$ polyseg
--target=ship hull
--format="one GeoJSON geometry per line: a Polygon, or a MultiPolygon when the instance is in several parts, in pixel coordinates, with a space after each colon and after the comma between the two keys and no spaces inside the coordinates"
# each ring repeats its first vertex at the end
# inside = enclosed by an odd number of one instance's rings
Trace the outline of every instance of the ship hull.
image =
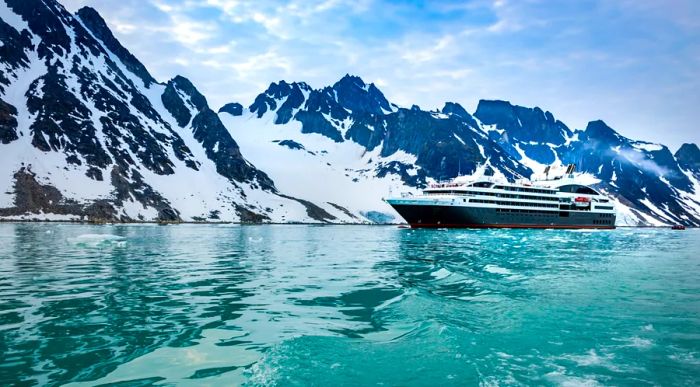
{"type": "Polygon", "coordinates": [[[550,228],[573,229],[614,229],[615,218],[602,218],[601,214],[582,211],[509,211],[504,209],[448,205],[399,204],[390,202],[390,204],[406,221],[412,228],[550,228]]]}

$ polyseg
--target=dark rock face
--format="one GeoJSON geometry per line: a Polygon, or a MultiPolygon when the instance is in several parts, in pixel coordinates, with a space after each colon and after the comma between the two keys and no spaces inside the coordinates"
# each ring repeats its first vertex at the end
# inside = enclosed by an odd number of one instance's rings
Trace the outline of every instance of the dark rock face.
{"type": "Polygon", "coordinates": [[[136,170],[125,170],[117,166],[113,166],[111,173],[111,180],[112,184],[115,188],[115,203],[121,205],[132,197],[143,204],[144,208],[150,207],[155,208],[158,212],[158,221],[167,221],[172,222],[181,221],[178,210],[174,209],[169,202],[144,181],[143,176],[136,170]]]}
{"type": "Polygon", "coordinates": [[[16,119],[17,111],[15,107],[11,105],[0,99],[0,143],[7,144],[13,141],[18,139],[17,132],[16,133],[18,123],[16,119]]]}
{"type": "Polygon", "coordinates": [[[292,140],[283,140],[278,142],[278,145],[287,147],[287,148],[295,150],[305,150],[304,146],[301,144],[292,140]]]}
{"type": "Polygon", "coordinates": [[[302,123],[302,133],[315,133],[323,135],[331,139],[336,142],[343,142],[343,137],[341,132],[319,112],[315,112],[299,111],[295,117],[295,118],[302,123]]]}
{"type": "Polygon", "coordinates": [[[0,216],[19,216],[27,214],[35,214],[46,213],[62,215],[75,215],[92,222],[121,221],[130,221],[131,219],[117,217],[117,213],[112,204],[105,200],[99,200],[87,205],[66,198],[55,188],[49,185],[42,185],[36,179],[36,175],[26,168],[22,168],[14,174],[15,206],[11,208],[0,208],[0,216]]]}
{"type": "Polygon", "coordinates": [[[302,90],[307,91],[311,88],[304,83],[297,83],[295,82],[290,84],[284,81],[271,84],[265,92],[257,97],[254,102],[249,108],[252,113],[257,113],[258,119],[269,110],[277,110],[276,124],[283,124],[289,122],[292,110],[298,108],[304,101],[304,96],[302,90]],[[278,101],[284,100],[282,104],[278,110],[278,101]]]}
{"type": "Polygon", "coordinates": [[[190,81],[183,77],[178,76],[168,82],[165,92],[161,95],[165,108],[176,118],[179,126],[184,127],[191,123],[191,129],[195,139],[202,145],[208,158],[214,162],[218,173],[227,178],[232,182],[251,182],[266,190],[275,191],[274,182],[263,172],[258,170],[243,158],[238,145],[224,126],[216,112],[210,109],[205,97],[195,88],[190,81]]]}
{"type": "Polygon", "coordinates": [[[203,110],[193,119],[192,126],[193,132],[195,139],[201,143],[205,150],[208,158],[215,162],[219,174],[228,178],[232,181],[247,182],[257,182],[261,188],[268,190],[275,190],[273,181],[264,173],[258,170],[244,159],[238,146],[220,120],[217,114],[208,108],[203,110]]]}
{"type": "Polygon", "coordinates": [[[560,121],[554,119],[553,115],[549,112],[544,112],[538,107],[532,108],[528,108],[510,104],[509,102],[496,100],[495,101],[481,100],[474,115],[477,118],[485,125],[497,125],[498,127],[506,130],[511,138],[526,142],[533,141],[548,143],[559,145],[563,144],[572,134],[571,130],[560,121]]]}
{"type": "Polygon", "coordinates": [[[237,214],[238,214],[242,223],[261,223],[270,220],[268,216],[261,214],[255,212],[241,205],[236,204],[235,206],[237,214]]]}
{"type": "MultiPolygon", "coordinates": [[[[4,63],[10,70],[16,70],[29,64],[29,60],[25,50],[31,50],[32,44],[29,32],[25,30],[20,33],[0,18],[0,40],[2,43],[0,46],[0,62],[4,63]]],[[[0,73],[0,92],[4,91],[6,86],[10,85],[10,80],[7,73],[4,71],[0,73]]]]}
{"type": "Polygon", "coordinates": [[[97,200],[86,205],[65,197],[53,186],[41,184],[36,180],[36,176],[30,169],[22,168],[14,174],[15,206],[10,208],[0,208],[0,216],[17,216],[32,214],[48,213],[62,215],[74,215],[91,222],[130,222],[135,220],[118,214],[115,205],[119,206],[133,198],[147,207],[152,207],[158,210],[158,221],[180,221],[179,212],[171,207],[169,203],[143,181],[143,177],[136,171],[125,171],[116,166],[112,168],[111,179],[115,189],[115,198],[97,200]]]}
{"type": "Polygon", "coordinates": [[[594,141],[598,144],[598,143],[607,144],[618,144],[624,141],[617,133],[614,129],[610,128],[606,123],[601,120],[596,120],[588,123],[588,124],[585,130],[585,134],[587,139],[594,141]]]}
{"type": "Polygon", "coordinates": [[[176,89],[180,90],[189,100],[188,102],[198,111],[201,111],[205,109],[208,109],[208,105],[206,99],[187,78],[178,75],[168,82],[169,85],[173,85],[176,89]]]}
{"type": "Polygon", "coordinates": [[[353,214],[347,209],[346,208],[339,205],[331,202],[326,202],[330,205],[342,212],[346,215],[352,219],[357,220],[355,221],[361,222],[361,221],[358,217],[353,214]]]}
{"type": "Polygon", "coordinates": [[[292,115],[294,110],[299,108],[304,101],[304,95],[302,90],[308,91],[310,88],[305,84],[294,83],[290,85],[280,81],[279,88],[279,93],[286,95],[286,99],[282,104],[277,111],[276,124],[286,124],[292,119],[292,115]]]}
{"type": "Polygon", "coordinates": [[[684,143],[675,154],[675,157],[678,162],[679,166],[684,170],[692,172],[696,178],[700,179],[700,150],[696,144],[688,143],[684,143]]]}
{"type": "Polygon", "coordinates": [[[5,0],[9,8],[24,19],[33,33],[41,38],[41,41],[36,49],[41,58],[46,58],[54,54],[59,55],[64,55],[70,51],[70,38],[67,33],[64,24],[73,25],[77,24],[72,17],[61,5],[54,1],[45,2],[40,0],[5,0]]]}
{"type": "Polygon", "coordinates": [[[30,128],[33,134],[32,145],[45,152],[54,151],[64,151],[68,154],[81,155],[88,164],[104,168],[113,161],[97,139],[97,131],[93,124],[90,111],[73,93],[69,92],[66,83],[66,77],[58,72],[58,67],[50,67],[48,73],[33,83],[27,104],[30,113],[38,115],[30,128]]]}
{"type": "Polygon", "coordinates": [[[372,114],[364,114],[360,113],[355,116],[355,120],[345,134],[345,139],[353,141],[364,146],[369,151],[373,150],[383,142],[385,134],[386,134],[384,129],[385,117],[383,116],[372,114]]]}
{"type": "Polygon", "coordinates": [[[221,113],[227,113],[233,116],[241,116],[243,113],[243,106],[239,103],[228,103],[221,107],[218,112],[221,113]]]}
{"type": "Polygon", "coordinates": [[[389,103],[384,96],[374,84],[367,85],[361,78],[356,76],[347,75],[332,86],[336,94],[338,103],[343,107],[353,112],[361,112],[379,114],[384,114],[384,111],[392,111],[389,103]]]}
{"type": "Polygon", "coordinates": [[[444,114],[457,116],[464,120],[468,125],[475,128],[478,127],[478,123],[460,104],[452,102],[446,102],[444,106],[441,111],[444,114]]]}
{"type": "Polygon", "coordinates": [[[492,142],[480,136],[479,132],[458,116],[452,115],[448,119],[436,118],[431,113],[419,110],[400,109],[398,112],[387,116],[387,132],[381,154],[386,157],[399,149],[417,156],[417,164],[425,170],[428,176],[440,179],[454,178],[459,173],[469,173],[474,171],[479,163],[485,162],[487,158],[508,175],[512,177],[518,175],[529,175],[530,171],[522,165],[512,161],[501,149],[492,142]],[[479,145],[484,146],[485,155],[481,154],[479,145]]]}
{"type": "Polygon", "coordinates": [[[318,206],[313,203],[306,200],[301,199],[286,195],[280,194],[279,196],[292,200],[296,201],[303,205],[306,209],[308,216],[315,220],[327,223],[331,222],[337,218],[318,206]]]}
{"type": "Polygon", "coordinates": [[[135,74],[144,81],[144,86],[148,87],[152,84],[156,83],[155,79],[152,77],[143,64],[126,49],[121,44],[113,35],[103,18],[99,15],[97,11],[89,7],[83,7],[76,14],[94,36],[104,44],[106,48],[116,55],[129,71],[135,74]]]}
{"type": "Polygon", "coordinates": [[[185,104],[180,97],[177,92],[173,82],[168,82],[167,86],[161,97],[164,106],[176,120],[177,124],[181,127],[187,126],[190,122],[192,118],[192,115],[189,108],[185,104]]]}

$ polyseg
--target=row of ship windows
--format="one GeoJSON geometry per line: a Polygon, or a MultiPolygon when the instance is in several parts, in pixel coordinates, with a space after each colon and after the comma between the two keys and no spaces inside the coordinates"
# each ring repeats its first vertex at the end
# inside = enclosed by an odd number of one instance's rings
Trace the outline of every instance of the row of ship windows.
{"type": "Polygon", "coordinates": [[[449,194],[456,195],[472,195],[493,196],[503,198],[527,199],[531,200],[554,201],[559,201],[558,197],[547,197],[524,195],[509,194],[488,192],[466,191],[455,191],[450,191],[430,192],[431,195],[449,194]]]}
{"type": "MultiPolygon", "coordinates": [[[[600,214],[599,217],[607,218],[611,218],[614,217],[614,214],[600,214]]],[[[611,207],[610,209],[612,209],[611,207]]]]}
{"type": "Polygon", "coordinates": [[[540,203],[531,203],[517,202],[501,201],[497,201],[477,199],[470,199],[469,202],[472,203],[496,204],[501,205],[519,206],[534,207],[559,208],[558,204],[540,203]]]}
{"type": "MultiPolygon", "coordinates": [[[[574,184],[560,186],[558,189],[559,192],[566,192],[583,194],[598,195],[598,192],[586,186],[574,184]]],[[[496,185],[493,189],[499,189],[511,191],[526,192],[530,192],[544,194],[555,194],[556,190],[535,188],[518,187],[508,186],[504,186],[496,185]]],[[[479,187],[488,188],[492,186],[492,183],[488,182],[479,182],[471,185],[473,187],[479,187]]]]}
{"type": "MultiPolygon", "coordinates": [[[[569,212],[559,212],[536,210],[514,209],[502,209],[500,208],[495,210],[498,213],[506,213],[510,214],[515,213],[523,213],[530,214],[536,216],[551,216],[568,217],[570,216],[569,212]]],[[[606,224],[610,225],[614,223],[612,219],[596,219],[598,220],[593,220],[593,224],[606,224]]],[[[607,218],[612,218],[615,216],[612,214],[601,214],[600,217],[607,218]]]]}
{"type": "Polygon", "coordinates": [[[509,191],[528,192],[544,194],[555,194],[555,191],[551,190],[538,189],[534,188],[513,187],[509,186],[495,186],[494,189],[501,189],[509,191]]]}
{"type": "Polygon", "coordinates": [[[596,209],[609,210],[613,210],[613,207],[611,206],[600,206],[598,205],[597,204],[596,209]]]}
{"type": "Polygon", "coordinates": [[[558,212],[548,211],[535,210],[515,209],[502,209],[500,208],[495,211],[498,213],[522,213],[533,214],[539,216],[556,216],[558,212]]]}
{"type": "MultiPolygon", "coordinates": [[[[466,191],[456,191],[445,191],[433,193],[430,193],[434,195],[438,194],[467,195],[472,195],[493,196],[501,198],[511,198],[520,199],[535,200],[550,201],[554,201],[558,202],[560,199],[557,197],[545,197],[525,195],[508,194],[488,192],[466,191]]],[[[614,207],[604,206],[599,206],[596,208],[607,210],[612,210],[614,207]]],[[[603,202],[608,202],[608,199],[598,199],[598,201],[603,202]]]]}
{"type": "Polygon", "coordinates": [[[465,191],[467,194],[493,196],[504,198],[528,199],[532,200],[555,201],[560,200],[556,197],[544,197],[525,195],[507,194],[488,192],[465,191]]]}

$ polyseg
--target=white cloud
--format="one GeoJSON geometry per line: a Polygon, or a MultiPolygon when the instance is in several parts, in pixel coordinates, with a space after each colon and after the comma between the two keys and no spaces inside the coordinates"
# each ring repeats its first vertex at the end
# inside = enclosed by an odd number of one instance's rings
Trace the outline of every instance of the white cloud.
{"type": "Polygon", "coordinates": [[[440,37],[426,47],[418,48],[413,48],[410,43],[405,43],[398,47],[399,50],[405,53],[401,57],[407,61],[413,63],[420,63],[434,61],[442,58],[449,49],[450,51],[454,38],[450,35],[447,35],[440,37]]]}
{"type": "Polygon", "coordinates": [[[183,45],[195,47],[203,43],[204,41],[209,40],[216,36],[217,30],[215,23],[197,21],[177,14],[172,15],[172,25],[165,30],[171,37],[183,45]]]}
{"type": "Polygon", "coordinates": [[[655,162],[647,157],[642,153],[638,151],[627,149],[620,149],[617,153],[625,159],[630,162],[637,166],[641,169],[647,172],[654,174],[658,176],[663,176],[667,175],[670,171],[666,168],[659,165],[655,162]]]}
{"type": "Polygon", "coordinates": [[[271,50],[261,54],[252,56],[243,61],[230,64],[230,67],[237,71],[238,75],[241,77],[253,77],[258,73],[265,73],[270,69],[281,70],[284,76],[290,76],[293,67],[291,61],[283,56],[275,50],[271,50]]]}

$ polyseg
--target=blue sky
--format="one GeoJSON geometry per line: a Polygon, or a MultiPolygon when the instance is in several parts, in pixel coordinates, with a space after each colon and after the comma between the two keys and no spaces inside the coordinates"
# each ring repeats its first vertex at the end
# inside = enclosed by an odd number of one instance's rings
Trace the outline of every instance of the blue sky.
{"type": "Polygon", "coordinates": [[[164,82],[178,73],[190,78],[215,108],[233,100],[247,105],[274,80],[305,81],[315,88],[331,84],[347,73],[358,75],[368,82],[375,82],[391,102],[406,106],[416,104],[425,109],[441,108],[445,101],[457,101],[473,112],[479,99],[504,99],[523,106],[540,106],[573,128],[583,128],[589,120],[601,119],[627,137],[665,143],[675,150],[682,142],[700,142],[700,0],[500,0],[448,1],[312,0],[273,1],[260,0],[60,0],[71,12],[86,4],[99,10],[122,43],[142,60],[156,78],[164,82]]]}

